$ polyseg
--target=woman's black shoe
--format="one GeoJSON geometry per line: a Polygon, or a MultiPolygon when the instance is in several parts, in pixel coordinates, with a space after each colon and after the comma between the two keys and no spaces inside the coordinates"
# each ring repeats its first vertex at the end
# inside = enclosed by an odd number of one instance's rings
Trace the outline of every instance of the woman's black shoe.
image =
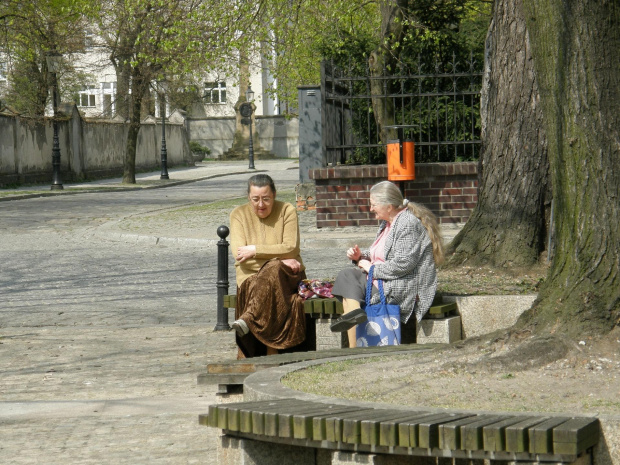
{"type": "Polygon", "coordinates": [[[354,327],[358,324],[363,323],[367,321],[367,316],[365,311],[360,308],[356,309],[344,314],[333,323],[330,326],[330,330],[333,332],[342,332],[354,327]]]}

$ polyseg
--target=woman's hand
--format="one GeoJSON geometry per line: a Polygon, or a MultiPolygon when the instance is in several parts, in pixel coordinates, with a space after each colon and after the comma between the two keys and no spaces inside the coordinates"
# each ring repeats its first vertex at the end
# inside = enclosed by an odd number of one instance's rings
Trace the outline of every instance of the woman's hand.
{"type": "Polygon", "coordinates": [[[355,246],[348,249],[346,253],[347,254],[347,258],[353,261],[358,261],[361,257],[361,251],[358,245],[355,245],[355,246]]]}
{"type": "Polygon", "coordinates": [[[358,261],[358,267],[362,269],[367,273],[368,273],[370,268],[372,264],[369,260],[363,259],[358,261]]]}
{"type": "Polygon", "coordinates": [[[283,264],[290,268],[295,274],[299,272],[301,266],[300,262],[295,259],[284,259],[282,260],[281,260],[283,264]]]}
{"type": "Polygon", "coordinates": [[[238,248],[237,251],[236,260],[241,263],[251,258],[255,257],[256,253],[256,246],[254,245],[246,245],[248,246],[243,246],[238,248]]]}

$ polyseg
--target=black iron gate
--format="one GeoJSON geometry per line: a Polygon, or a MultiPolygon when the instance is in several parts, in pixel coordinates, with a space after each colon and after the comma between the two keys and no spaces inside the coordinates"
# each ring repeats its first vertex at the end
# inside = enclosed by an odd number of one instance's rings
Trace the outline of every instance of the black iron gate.
{"type": "Polygon", "coordinates": [[[321,70],[322,119],[323,149],[328,165],[347,164],[374,164],[385,163],[385,146],[381,141],[380,131],[373,109],[373,100],[384,99],[383,103],[390,107],[389,124],[407,127],[405,138],[415,141],[415,162],[447,162],[477,160],[480,149],[480,93],[482,78],[482,66],[471,59],[463,65],[453,60],[450,64],[435,63],[431,73],[419,61],[414,72],[402,69],[395,75],[372,76],[368,70],[361,76],[330,62],[323,62],[321,70]],[[380,83],[381,93],[376,93],[377,83],[380,83]],[[370,90],[375,87],[374,95],[370,90]]]}

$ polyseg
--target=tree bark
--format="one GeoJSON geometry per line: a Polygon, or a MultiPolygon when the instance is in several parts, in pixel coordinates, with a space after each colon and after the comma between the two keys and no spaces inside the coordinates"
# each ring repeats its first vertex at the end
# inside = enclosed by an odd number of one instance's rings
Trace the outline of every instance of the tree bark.
{"type": "Polygon", "coordinates": [[[555,235],[555,250],[549,275],[539,294],[539,303],[522,318],[523,322],[547,327],[551,325],[569,334],[578,335],[607,332],[620,322],[620,147],[620,6],[616,0],[589,1],[585,0],[538,0],[524,5],[539,85],[545,126],[548,137],[554,204],[553,228],[555,235]]]}
{"type": "Polygon", "coordinates": [[[488,264],[494,266],[530,266],[537,262],[546,242],[545,206],[549,196],[549,172],[546,137],[542,125],[542,111],[539,104],[538,86],[534,70],[526,24],[522,12],[522,0],[499,0],[495,3],[486,43],[485,69],[481,101],[482,136],[483,144],[479,165],[479,190],[478,203],[468,222],[449,247],[451,264],[488,264]]]}
{"type": "Polygon", "coordinates": [[[122,183],[136,184],[135,171],[138,134],[141,126],[141,114],[142,102],[146,87],[148,84],[144,79],[140,72],[138,67],[134,67],[132,74],[132,92],[129,99],[131,103],[131,113],[127,139],[123,178],[122,183]]]}

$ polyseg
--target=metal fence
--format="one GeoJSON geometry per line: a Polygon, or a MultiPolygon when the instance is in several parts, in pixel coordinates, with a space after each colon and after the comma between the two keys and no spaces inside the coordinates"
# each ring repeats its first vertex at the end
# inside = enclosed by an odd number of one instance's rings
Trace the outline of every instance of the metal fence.
{"type": "Polygon", "coordinates": [[[480,92],[482,80],[482,65],[470,58],[466,63],[459,63],[454,59],[449,64],[436,62],[431,66],[425,66],[418,60],[415,70],[399,69],[396,75],[371,76],[368,69],[363,73],[355,73],[350,67],[346,69],[335,65],[331,62],[323,62],[321,70],[323,148],[328,164],[374,164],[385,163],[385,144],[381,142],[380,129],[376,121],[372,100],[389,108],[388,122],[392,125],[406,126],[404,137],[415,142],[415,158],[417,162],[447,162],[477,160],[480,149],[480,92]],[[378,86],[382,92],[377,93],[378,86]]]}

